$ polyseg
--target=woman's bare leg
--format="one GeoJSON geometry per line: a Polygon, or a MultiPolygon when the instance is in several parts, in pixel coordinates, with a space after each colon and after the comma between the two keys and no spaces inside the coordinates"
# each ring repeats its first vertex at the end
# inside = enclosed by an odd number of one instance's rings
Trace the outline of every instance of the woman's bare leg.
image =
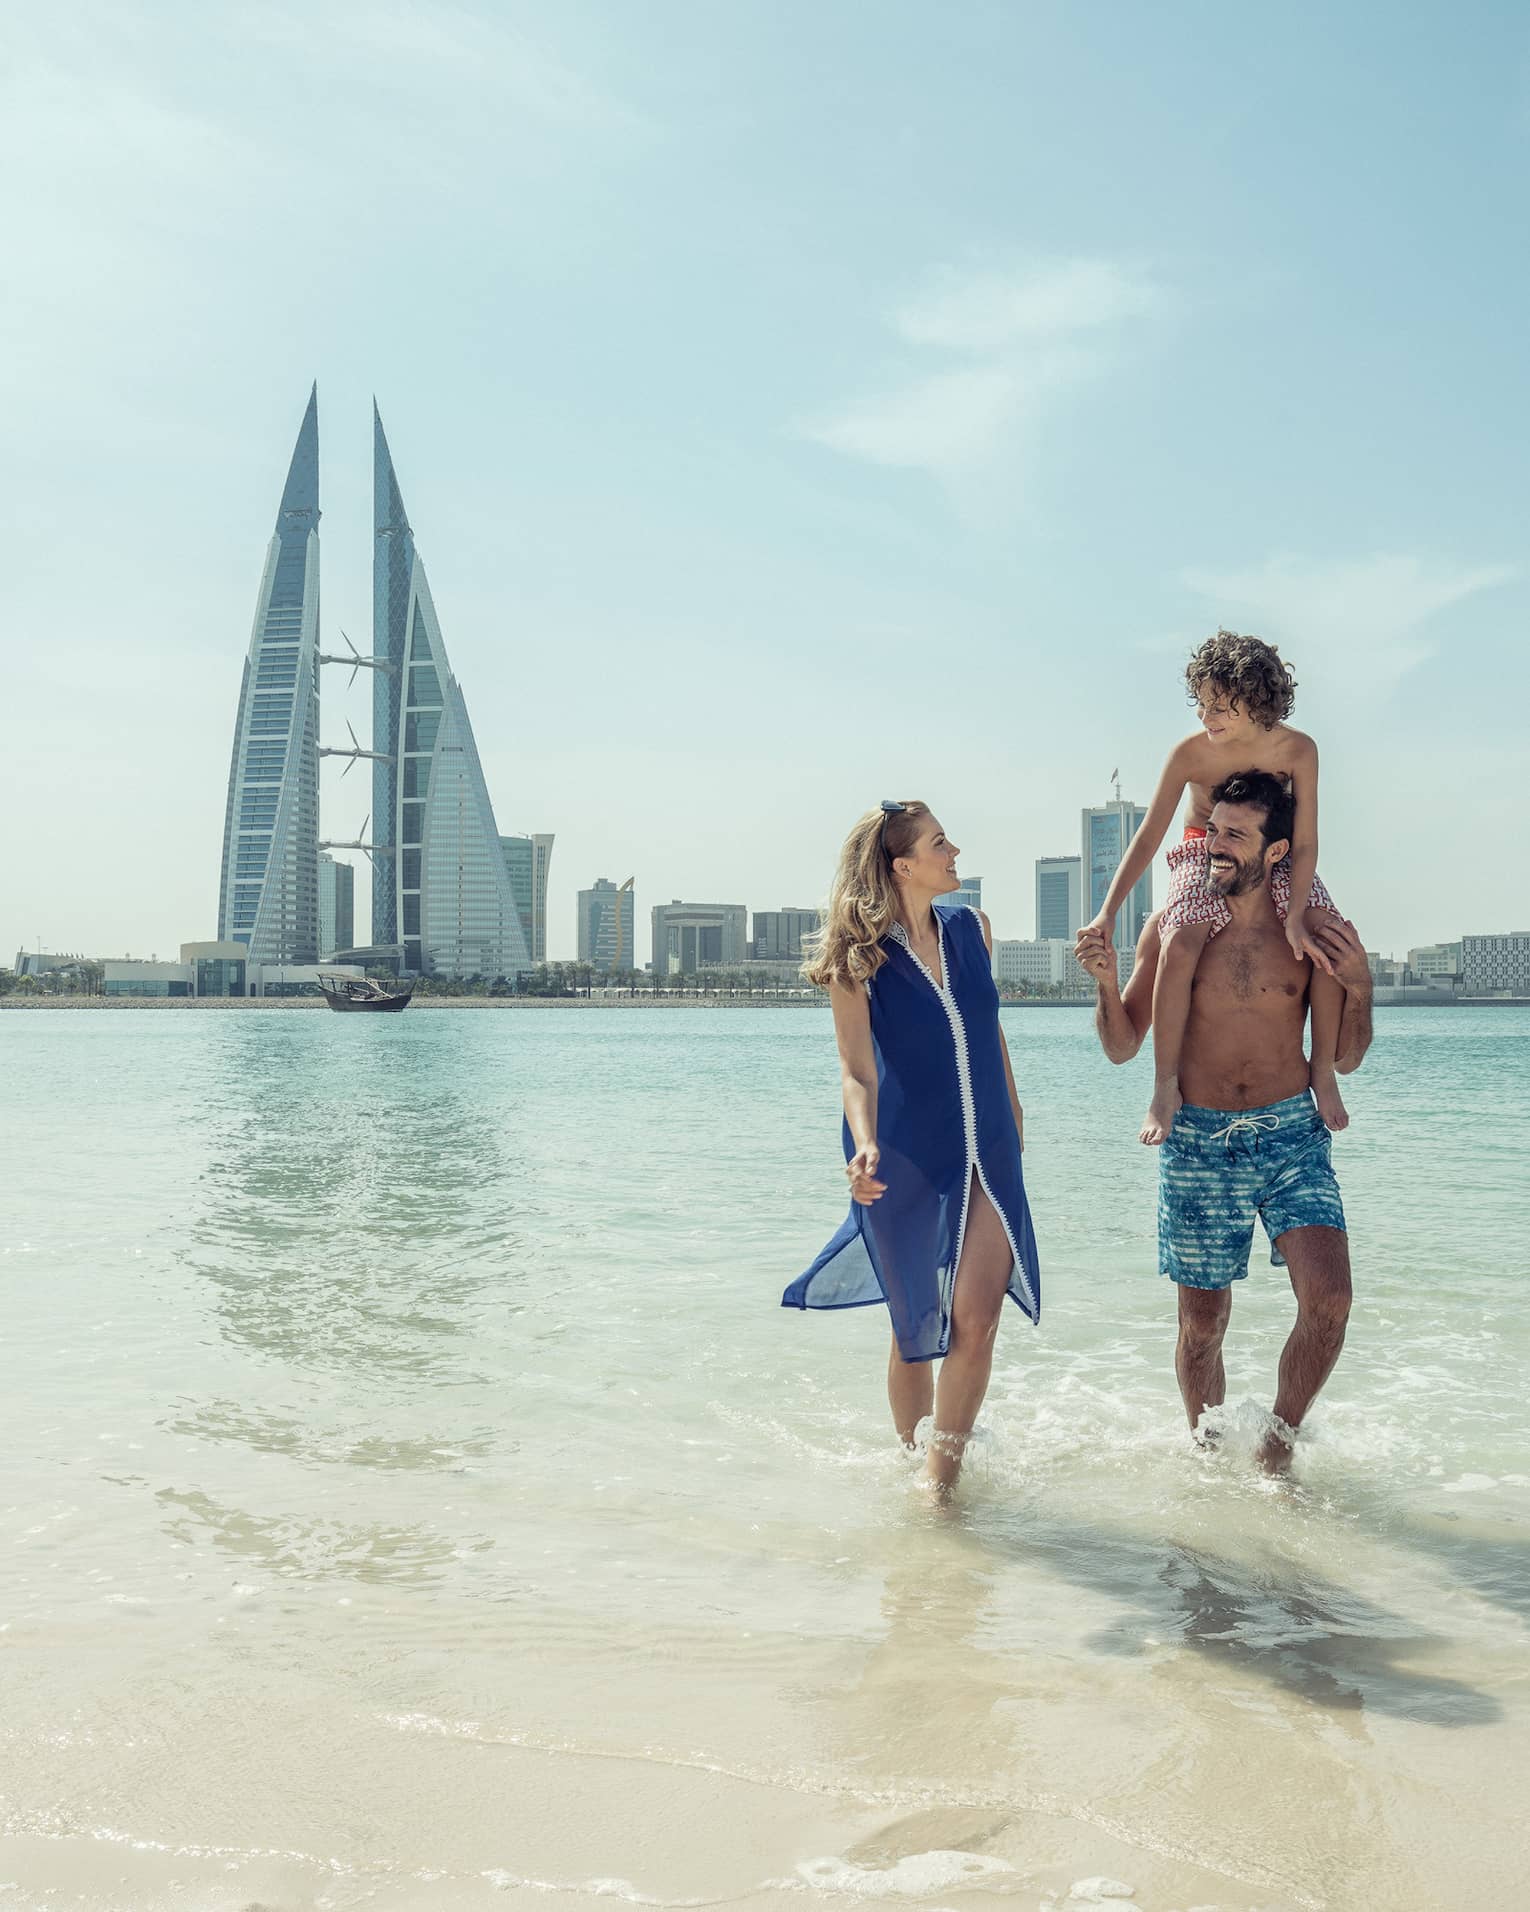
{"type": "Polygon", "coordinates": [[[931,1484],[948,1490],[957,1480],[966,1444],[989,1384],[994,1344],[1013,1261],[1003,1223],[974,1174],[970,1191],[966,1230],[952,1298],[952,1320],[947,1354],[941,1365],[935,1392],[934,1420],[926,1472],[931,1484]]]}
{"type": "Polygon", "coordinates": [[[905,1448],[912,1450],[917,1424],[932,1412],[934,1397],[933,1362],[904,1362],[894,1334],[889,1360],[887,1383],[888,1398],[898,1436],[905,1448]]]}
{"type": "Polygon", "coordinates": [[[1154,985],[1152,1026],[1155,1075],[1154,1095],[1139,1135],[1143,1144],[1157,1147],[1167,1138],[1182,1100],[1178,1078],[1184,1034],[1189,1017],[1194,972],[1210,933],[1210,924],[1187,924],[1176,929],[1162,947],[1154,985]]]}

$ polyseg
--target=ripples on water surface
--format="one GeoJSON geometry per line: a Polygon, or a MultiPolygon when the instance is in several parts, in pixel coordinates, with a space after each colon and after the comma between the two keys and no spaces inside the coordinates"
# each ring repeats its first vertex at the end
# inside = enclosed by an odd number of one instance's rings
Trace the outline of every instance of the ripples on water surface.
{"type": "Polygon", "coordinates": [[[1282,1276],[1260,1263],[1234,1303],[1228,1452],[1188,1452],[1171,1373],[1172,1291],[1153,1274],[1153,1161],[1133,1140],[1147,1072],[1107,1068],[1080,1012],[1010,1012],[1047,1296],[1041,1333],[1007,1310],[984,1430],[956,1511],[932,1516],[884,1427],[885,1316],[783,1313],[775,1301],[840,1218],[835,1063],[821,1011],[418,1010],[399,1020],[275,1012],[6,1012],[0,1019],[6,1125],[3,1267],[8,1335],[0,1780],[16,1904],[131,1908],[462,1907],[605,1896],[766,1903],[1103,1903],[1116,1880],[1152,1912],[1520,1905],[1530,1571],[1525,1313],[1530,1016],[1516,1010],[1382,1012],[1377,1050],[1346,1091],[1356,1124],[1335,1146],[1355,1238],[1358,1298],[1347,1352],[1312,1422],[1291,1495],[1266,1488],[1246,1464],[1292,1306],[1282,1276]]]}

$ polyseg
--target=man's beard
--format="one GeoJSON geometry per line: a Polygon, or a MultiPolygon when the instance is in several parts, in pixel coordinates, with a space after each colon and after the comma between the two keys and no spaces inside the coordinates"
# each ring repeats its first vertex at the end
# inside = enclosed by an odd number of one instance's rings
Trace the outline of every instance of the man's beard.
{"type": "Polygon", "coordinates": [[[1243,862],[1235,862],[1232,872],[1208,871],[1210,884],[1215,893],[1224,898],[1243,895],[1262,887],[1267,879],[1262,853],[1243,862]]]}

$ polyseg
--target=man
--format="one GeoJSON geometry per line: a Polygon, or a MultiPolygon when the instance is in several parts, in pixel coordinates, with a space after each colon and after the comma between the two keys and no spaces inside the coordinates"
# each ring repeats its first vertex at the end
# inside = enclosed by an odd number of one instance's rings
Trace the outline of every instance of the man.
{"type": "MultiPolygon", "coordinates": [[[[1202,1439],[1202,1414],[1225,1400],[1222,1344],[1231,1310],[1231,1283],[1246,1276],[1256,1214],[1272,1241],[1272,1262],[1288,1267],[1299,1313],[1281,1357],[1273,1427],[1260,1448],[1259,1461],[1272,1474],[1289,1467],[1294,1434],[1341,1353],[1351,1301],[1350,1263],[1342,1204],[1330,1161],[1330,1139],[1312,1100],[1303,1040],[1312,989],[1340,987],[1345,992],[1336,1066],[1342,1074],[1357,1068],[1371,1041],[1371,978],[1354,926],[1337,920],[1317,934],[1334,976],[1315,975],[1309,959],[1294,957],[1270,894],[1270,876],[1289,850],[1293,818],[1291,798],[1279,778],[1258,770],[1230,777],[1215,788],[1208,830],[1209,880],[1229,905],[1231,921],[1209,941],[1197,965],[1181,1063],[1182,1107],[1160,1158],[1159,1269],[1178,1284],[1179,1320],[1176,1371],[1191,1429],[1202,1439]]],[[[1078,958],[1097,980],[1096,1030],[1107,1058],[1121,1064],[1136,1054],[1150,1025],[1159,936],[1155,916],[1144,929],[1125,994],[1118,989],[1115,951],[1099,931],[1080,935],[1078,958]]]]}

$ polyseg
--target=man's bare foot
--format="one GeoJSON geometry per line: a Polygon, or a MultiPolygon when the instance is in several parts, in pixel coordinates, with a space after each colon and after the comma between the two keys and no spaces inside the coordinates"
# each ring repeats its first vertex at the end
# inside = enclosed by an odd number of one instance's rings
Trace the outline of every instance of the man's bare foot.
{"type": "Polygon", "coordinates": [[[1182,1097],[1176,1079],[1157,1085],[1149,1110],[1141,1129],[1139,1139],[1144,1145],[1157,1146],[1163,1143],[1171,1131],[1175,1116],[1182,1105],[1182,1097]]]}
{"type": "Polygon", "coordinates": [[[1273,1424],[1256,1452],[1256,1462],[1265,1473],[1273,1478],[1282,1477],[1288,1473],[1293,1458],[1295,1431],[1277,1420],[1273,1424]]]}
{"type": "Polygon", "coordinates": [[[1313,1080],[1313,1092],[1320,1117],[1330,1131],[1339,1132],[1347,1128],[1350,1119],[1334,1079],[1330,1077],[1324,1080],[1313,1080]]]}

